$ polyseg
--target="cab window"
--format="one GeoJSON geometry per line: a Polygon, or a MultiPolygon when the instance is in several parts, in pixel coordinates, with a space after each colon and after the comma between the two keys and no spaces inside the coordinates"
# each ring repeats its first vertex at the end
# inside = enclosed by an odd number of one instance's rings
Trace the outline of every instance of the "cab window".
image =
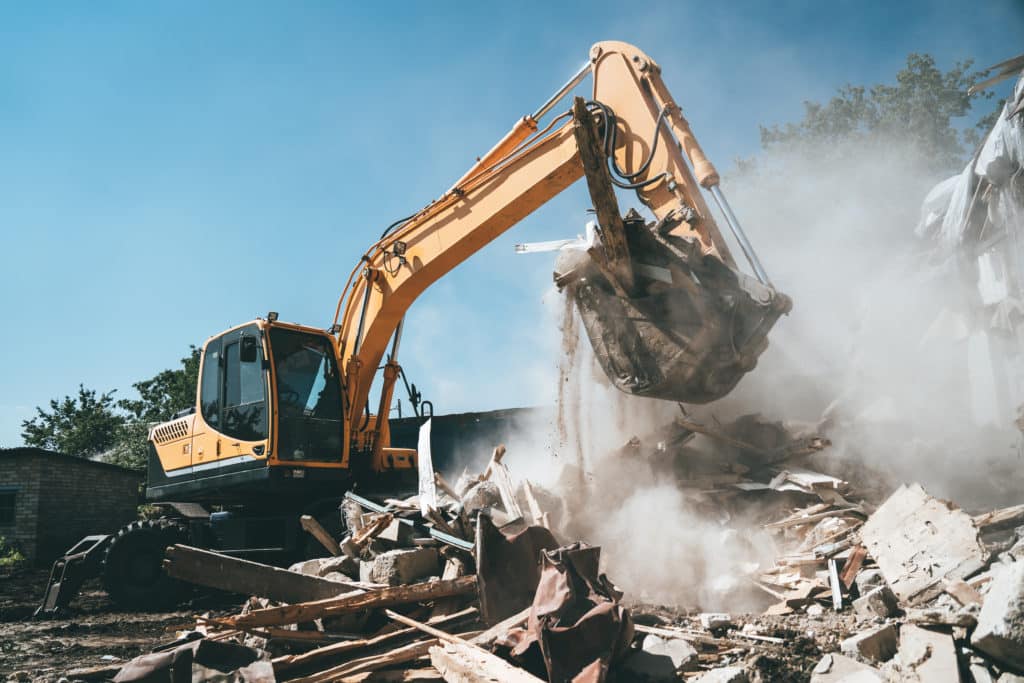
{"type": "Polygon", "coordinates": [[[267,421],[262,348],[259,349],[255,360],[243,361],[240,356],[241,337],[224,343],[224,397],[221,415],[221,432],[232,437],[249,441],[261,440],[267,438],[267,421]]]}
{"type": "Polygon", "coordinates": [[[268,429],[266,373],[262,346],[259,342],[259,330],[254,327],[247,327],[226,334],[208,343],[204,352],[200,389],[201,414],[208,425],[226,436],[247,441],[259,441],[267,438],[268,429]],[[245,358],[242,353],[242,347],[248,337],[250,351],[255,346],[255,357],[245,358]],[[257,342],[254,346],[251,342],[254,338],[257,342]]]}
{"type": "Polygon", "coordinates": [[[202,416],[208,425],[215,428],[220,425],[220,402],[221,346],[221,339],[216,339],[208,343],[204,352],[201,381],[200,400],[202,416]]]}

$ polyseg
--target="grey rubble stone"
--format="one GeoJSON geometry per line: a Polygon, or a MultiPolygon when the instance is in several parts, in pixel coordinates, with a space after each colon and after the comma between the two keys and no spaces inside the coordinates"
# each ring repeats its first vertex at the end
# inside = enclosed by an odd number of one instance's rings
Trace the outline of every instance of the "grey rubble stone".
{"type": "Polygon", "coordinates": [[[362,562],[360,566],[360,581],[386,584],[392,586],[412,583],[419,579],[439,574],[440,556],[436,548],[394,549],[377,555],[373,560],[362,562]]]}
{"type": "Polygon", "coordinates": [[[865,595],[878,587],[885,585],[885,580],[880,570],[876,568],[862,570],[858,573],[854,580],[856,586],[860,595],[865,595]]]}
{"type": "Polygon", "coordinates": [[[895,596],[887,586],[883,585],[873,589],[853,602],[853,606],[857,614],[866,617],[876,617],[887,618],[894,615],[898,608],[898,604],[895,596]]]}
{"type": "Polygon", "coordinates": [[[815,667],[810,678],[810,683],[881,683],[884,679],[879,671],[852,658],[837,653],[825,654],[815,667]]]}
{"type": "Polygon", "coordinates": [[[746,672],[743,668],[737,667],[721,667],[706,672],[695,679],[696,683],[748,683],[748,677],[746,672]]]}
{"type": "Polygon", "coordinates": [[[288,568],[291,571],[313,576],[326,577],[327,574],[339,572],[353,578],[359,575],[358,561],[346,556],[316,558],[293,564],[288,568]]]}
{"type": "Polygon", "coordinates": [[[840,646],[843,654],[852,657],[859,657],[876,662],[883,662],[892,658],[898,650],[898,639],[895,627],[890,624],[862,632],[843,641],[840,646]]]}
{"type": "Polygon", "coordinates": [[[642,644],[642,648],[623,660],[621,668],[624,673],[629,675],[629,680],[650,681],[677,681],[677,670],[690,667],[698,661],[698,653],[689,643],[680,639],[662,639],[653,635],[647,635],[642,644]]]}
{"type": "Polygon", "coordinates": [[[501,496],[498,486],[490,480],[485,480],[474,485],[462,496],[462,503],[464,508],[467,513],[471,513],[480,509],[492,507],[498,508],[502,507],[501,496]]]}
{"type": "Polygon", "coordinates": [[[972,646],[1011,668],[1024,671],[1024,563],[1015,563],[1004,568],[996,575],[986,596],[978,618],[978,624],[971,638],[972,646]]]}
{"type": "Polygon", "coordinates": [[[930,683],[959,683],[960,679],[956,649],[952,636],[910,624],[906,624],[900,628],[900,642],[898,656],[898,664],[903,680],[918,680],[930,683]]]}
{"type": "Polygon", "coordinates": [[[730,615],[723,613],[700,613],[699,618],[702,627],[710,631],[730,628],[734,625],[730,615]]]}
{"type": "Polygon", "coordinates": [[[941,585],[936,579],[958,580],[981,570],[988,560],[988,554],[980,540],[978,528],[970,516],[952,505],[928,495],[919,484],[900,487],[872,514],[861,529],[861,538],[869,553],[874,558],[893,593],[903,602],[918,599],[934,590],[941,592],[941,585]]]}

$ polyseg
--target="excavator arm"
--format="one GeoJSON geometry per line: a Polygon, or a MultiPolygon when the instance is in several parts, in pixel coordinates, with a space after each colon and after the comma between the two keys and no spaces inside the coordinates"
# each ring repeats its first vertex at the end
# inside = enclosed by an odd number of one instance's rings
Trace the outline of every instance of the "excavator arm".
{"type": "MultiPolygon", "coordinates": [[[[634,281],[629,249],[666,249],[676,255],[678,263],[654,253],[669,281],[693,290],[707,283],[726,282],[746,290],[751,299],[773,311],[758,324],[769,327],[788,306],[788,299],[774,292],[718,189],[719,178],[663,82],[658,64],[632,45],[609,41],[593,45],[588,64],[534,115],[523,118],[447,192],[414,215],[393,225],[364,255],[351,274],[339,300],[333,327],[343,376],[346,455],[352,439],[370,429],[376,459],[387,440],[387,414],[399,369],[397,361],[403,318],[415,299],[428,287],[515,224],[585,175],[598,216],[600,244],[591,250],[593,265],[588,276],[575,275],[575,282],[587,284],[573,290],[583,318],[596,324],[587,330],[609,374],[620,374],[617,386],[641,395],[658,395],[647,378],[637,379],[622,345],[632,346],[631,335],[648,336],[642,329],[623,327],[623,320],[638,313],[622,307],[636,295],[645,301],[660,286],[634,281]],[[740,274],[699,188],[706,188],[719,203],[761,284],[740,274]],[[625,230],[609,181],[635,192],[657,219],[656,228],[625,230]],[[584,106],[581,101],[539,130],[539,120],[590,73],[593,81],[592,99],[584,106]],[[370,419],[368,401],[371,384],[383,360],[384,382],[377,418],[370,419]],[[601,297],[613,296],[614,322],[604,326],[591,283],[602,282],[601,297]]],[[[699,301],[696,315],[707,315],[707,302],[699,301]]],[[[673,336],[678,330],[666,330],[673,344],[687,345],[673,336]]]]}

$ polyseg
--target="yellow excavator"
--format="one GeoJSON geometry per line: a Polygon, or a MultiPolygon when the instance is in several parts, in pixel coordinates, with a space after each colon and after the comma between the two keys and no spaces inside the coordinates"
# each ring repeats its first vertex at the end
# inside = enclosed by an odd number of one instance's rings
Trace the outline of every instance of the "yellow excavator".
{"type": "MultiPolygon", "coordinates": [[[[508,229],[581,178],[586,179],[597,221],[591,243],[560,253],[554,279],[574,301],[597,358],[614,386],[634,395],[700,404],[725,396],[756,363],[774,323],[791,308],[790,299],[774,289],[720,189],[718,176],[663,82],[659,65],[635,46],[609,40],[592,46],[587,64],[533,114],[524,117],[439,198],[417,212],[388,226],[356,263],[341,294],[332,323],[325,329],[284,322],[274,312],[210,338],[203,346],[196,406],[151,429],[147,499],[166,510],[164,518],[131,524],[114,535],[77,547],[55,565],[43,610],[65,605],[83,574],[102,572],[107,590],[119,602],[150,607],[172,599],[172,582],[159,570],[164,548],[175,541],[246,555],[294,551],[301,536],[296,520],[305,512],[329,517],[348,488],[391,490],[415,481],[417,452],[391,445],[388,415],[398,379],[405,380],[399,361],[405,314],[421,292],[508,229]],[[752,277],[739,270],[700,189],[714,199],[751,267],[752,277]],[[635,211],[620,215],[616,189],[632,190],[653,218],[649,221],[635,211]],[[589,74],[593,84],[590,99],[574,98],[571,107],[556,109],[589,74]],[[371,384],[381,375],[376,412],[370,404],[371,384]]],[[[433,408],[413,390],[411,397],[416,416],[426,417],[433,408]]]]}

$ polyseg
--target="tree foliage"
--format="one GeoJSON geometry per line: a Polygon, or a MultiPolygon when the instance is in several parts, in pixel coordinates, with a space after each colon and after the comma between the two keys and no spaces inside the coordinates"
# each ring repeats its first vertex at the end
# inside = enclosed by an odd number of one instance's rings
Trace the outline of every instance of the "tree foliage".
{"type": "Polygon", "coordinates": [[[44,448],[80,457],[93,457],[102,454],[107,461],[133,468],[145,468],[149,424],[168,420],[177,412],[192,405],[195,400],[200,350],[193,346],[178,368],[165,370],[151,378],[133,384],[140,398],[115,400],[113,391],[98,395],[95,391],[80,386],[78,396],[50,401],[49,410],[36,407],[37,417],[22,422],[22,437],[26,445],[44,448]]]}
{"type": "Polygon", "coordinates": [[[132,386],[139,394],[139,399],[123,399],[118,402],[119,406],[130,414],[134,420],[157,422],[169,419],[177,412],[194,404],[196,392],[200,354],[200,350],[192,345],[189,355],[180,360],[181,368],[164,370],[151,378],[136,383],[132,386]]]}
{"type": "Polygon", "coordinates": [[[112,391],[102,395],[80,384],[77,397],[67,396],[60,400],[50,400],[49,411],[36,407],[36,417],[22,422],[22,436],[26,445],[57,451],[79,457],[91,457],[105,452],[114,446],[118,430],[124,419],[117,411],[112,391]]]}
{"type": "Polygon", "coordinates": [[[761,146],[769,151],[797,147],[816,149],[849,144],[887,144],[893,141],[908,142],[935,171],[950,172],[958,169],[978,140],[977,130],[988,122],[983,120],[961,131],[955,121],[969,115],[975,100],[992,98],[991,91],[968,96],[967,89],[986,72],[971,72],[972,60],[958,62],[945,73],[937,67],[934,58],[927,54],[912,53],[907,58],[906,66],[896,74],[895,84],[878,84],[869,87],[848,85],[839,89],[827,103],[804,101],[804,118],[798,122],[761,128],[761,146]]]}

